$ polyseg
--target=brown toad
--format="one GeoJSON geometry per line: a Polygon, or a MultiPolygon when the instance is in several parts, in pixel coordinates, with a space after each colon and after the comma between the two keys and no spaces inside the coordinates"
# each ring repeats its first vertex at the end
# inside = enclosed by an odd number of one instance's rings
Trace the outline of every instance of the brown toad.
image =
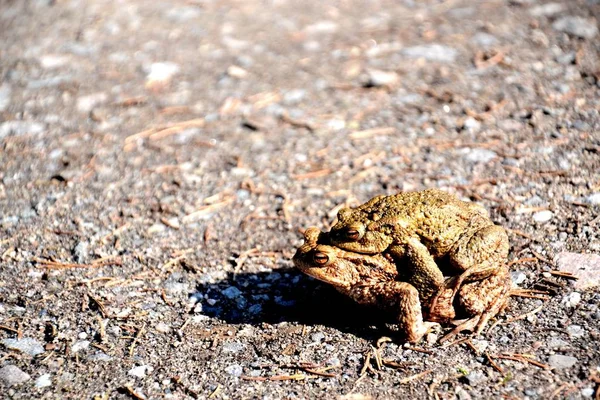
{"type": "Polygon", "coordinates": [[[434,326],[439,322],[447,322],[457,316],[456,309],[466,316],[471,317],[447,335],[444,340],[463,330],[474,330],[480,332],[488,320],[500,311],[508,298],[511,284],[510,276],[506,267],[499,268],[495,274],[480,282],[469,283],[462,286],[453,305],[451,289],[441,290],[435,307],[425,314],[422,309],[418,290],[411,284],[397,280],[398,275],[396,266],[383,254],[367,255],[347,251],[328,245],[329,237],[317,228],[310,228],[305,231],[304,238],[305,242],[297,251],[293,258],[294,265],[308,275],[332,285],[340,292],[350,297],[358,303],[380,307],[394,314],[400,330],[406,337],[409,342],[416,342],[434,326]],[[424,314],[428,321],[424,321],[424,314]]]}
{"type": "Polygon", "coordinates": [[[476,204],[463,201],[452,195],[437,189],[430,189],[418,192],[406,192],[388,196],[379,196],[353,209],[347,208],[341,209],[338,214],[338,221],[331,230],[331,244],[345,250],[365,254],[387,253],[392,256],[398,266],[403,266],[403,279],[415,286],[420,293],[422,301],[428,302],[444,285],[444,275],[437,262],[447,259],[454,270],[450,274],[459,276],[452,283],[453,297],[462,283],[486,278],[495,273],[504,263],[508,254],[509,247],[507,234],[503,228],[493,224],[484,208],[476,204]]]}

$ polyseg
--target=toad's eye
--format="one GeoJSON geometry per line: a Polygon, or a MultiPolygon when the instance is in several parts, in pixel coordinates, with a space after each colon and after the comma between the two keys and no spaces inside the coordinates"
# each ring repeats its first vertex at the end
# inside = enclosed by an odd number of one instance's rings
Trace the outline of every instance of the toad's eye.
{"type": "Polygon", "coordinates": [[[353,240],[358,240],[360,237],[360,233],[358,230],[354,229],[347,229],[345,233],[345,235],[348,239],[353,240]]]}
{"type": "Polygon", "coordinates": [[[329,257],[327,254],[320,252],[318,252],[314,254],[313,259],[316,264],[323,265],[329,262],[329,257]]]}

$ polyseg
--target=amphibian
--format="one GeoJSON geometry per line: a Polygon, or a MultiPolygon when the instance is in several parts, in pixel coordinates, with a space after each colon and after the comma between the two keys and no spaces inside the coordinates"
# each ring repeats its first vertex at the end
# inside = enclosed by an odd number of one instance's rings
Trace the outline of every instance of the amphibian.
{"type": "Polygon", "coordinates": [[[504,229],[491,221],[485,209],[477,204],[463,201],[448,193],[435,189],[416,192],[405,192],[394,195],[376,197],[358,207],[341,209],[338,214],[338,222],[331,228],[331,244],[344,250],[364,254],[386,253],[392,256],[406,280],[419,290],[421,301],[428,302],[444,285],[444,275],[438,263],[446,259],[454,270],[449,275],[459,275],[452,283],[452,296],[456,294],[462,283],[483,279],[492,275],[505,263],[509,248],[508,238],[504,229]]]}
{"type": "Polygon", "coordinates": [[[463,285],[459,292],[456,300],[453,305],[451,289],[440,291],[436,307],[424,313],[417,288],[409,283],[400,281],[396,266],[389,258],[382,254],[367,255],[348,251],[329,245],[329,236],[316,228],[310,228],[305,231],[303,245],[299,247],[293,258],[294,265],[306,274],[331,285],[340,292],[348,296],[358,303],[379,307],[393,314],[401,332],[405,334],[408,342],[416,342],[439,322],[446,322],[461,314],[472,317],[449,334],[453,335],[462,330],[472,330],[476,327],[479,332],[491,317],[498,313],[507,300],[510,286],[510,276],[506,268],[502,268],[490,277],[482,281],[463,285]]]}

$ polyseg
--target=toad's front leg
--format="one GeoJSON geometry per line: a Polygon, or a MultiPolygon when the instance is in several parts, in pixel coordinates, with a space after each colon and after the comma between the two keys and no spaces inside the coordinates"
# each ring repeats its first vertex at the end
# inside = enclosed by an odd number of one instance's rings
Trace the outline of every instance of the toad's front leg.
{"type": "Polygon", "coordinates": [[[394,313],[401,332],[405,334],[408,341],[412,343],[416,343],[438,323],[424,322],[419,297],[419,293],[415,287],[406,282],[392,281],[365,285],[360,285],[355,287],[350,290],[349,295],[357,302],[361,304],[373,305],[394,313]]]}
{"type": "Polygon", "coordinates": [[[401,243],[390,246],[388,250],[389,254],[395,259],[399,273],[403,276],[405,280],[416,288],[419,294],[424,307],[428,309],[432,298],[439,293],[444,284],[444,277],[439,267],[425,245],[420,242],[417,238],[408,238],[401,243]],[[400,271],[405,268],[407,271],[400,271]]]}

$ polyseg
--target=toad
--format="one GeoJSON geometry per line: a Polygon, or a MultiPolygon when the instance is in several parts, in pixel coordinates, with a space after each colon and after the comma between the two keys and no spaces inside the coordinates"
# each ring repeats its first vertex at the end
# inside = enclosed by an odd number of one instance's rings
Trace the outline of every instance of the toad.
{"type": "Polygon", "coordinates": [[[436,306],[424,312],[417,288],[409,283],[397,280],[399,276],[396,267],[389,257],[382,254],[367,255],[348,251],[329,245],[329,236],[316,228],[310,228],[305,231],[303,245],[299,247],[293,258],[294,265],[307,275],[329,284],[358,303],[382,308],[393,315],[398,323],[399,329],[409,342],[417,342],[431,329],[440,323],[448,321],[458,316],[470,317],[442,339],[446,340],[463,330],[473,330],[478,333],[482,330],[489,319],[501,311],[508,298],[511,284],[510,275],[506,267],[498,268],[490,277],[478,282],[467,283],[461,287],[456,300],[452,301],[452,289],[441,290],[436,297],[436,306]]]}
{"type": "Polygon", "coordinates": [[[338,222],[331,228],[331,244],[346,251],[374,255],[383,252],[393,257],[406,281],[415,287],[420,294],[422,302],[428,303],[444,286],[444,273],[440,265],[449,263],[451,271],[446,275],[458,275],[452,282],[452,299],[463,283],[483,279],[492,275],[506,263],[509,247],[508,238],[504,229],[491,221],[485,209],[477,204],[463,201],[448,193],[437,189],[430,189],[425,191],[399,193],[395,195],[375,197],[359,207],[341,209],[338,214],[338,222]]]}

